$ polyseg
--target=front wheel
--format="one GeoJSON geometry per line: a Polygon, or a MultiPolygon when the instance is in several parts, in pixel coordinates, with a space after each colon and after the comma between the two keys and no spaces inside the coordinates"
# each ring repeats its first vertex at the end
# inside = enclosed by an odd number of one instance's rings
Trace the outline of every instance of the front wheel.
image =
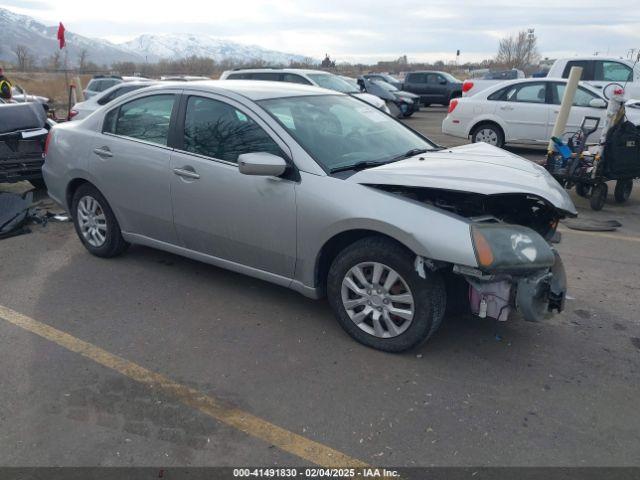
{"type": "Polygon", "coordinates": [[[592,189],[590,201],[590,205],[593,210],[598,211],[602,209],[605,204],[608,192],[608,188],[606,183],[600,183],[592,187],[592,189]]]}
{"type": "Polygon", "coordinates": [[[622,203],[626,202],[629,198],[631,194],[633,187],[633,179],[625,179],[623,180],[617,180],[614,192],[614,198],[617,203],[622,203]]]}
{"type": "Polygon", "coordinates": [[[446,302],[446,295],[443,280],[439,274],[426,270],[426,278],[421,278],[416,272],[414,266],[414,255],[397,243],[382,237],[368,237],[354,243],[339,254],[331,265],[328,277],[327,287],[329,302],[339,322],[346,332],[359,342],[370,347],[389,352],[400,352],[414,347],[427,340],[439,327],[443,319],[446,302]]]}
{"type": "Polygon", "coordinates": [[[473,143],[483,142],[500,148],[504,146],[504,135],[500,127],[492,123],[485,123],[477,126],[473,131],[471,135],[473,143]]]}

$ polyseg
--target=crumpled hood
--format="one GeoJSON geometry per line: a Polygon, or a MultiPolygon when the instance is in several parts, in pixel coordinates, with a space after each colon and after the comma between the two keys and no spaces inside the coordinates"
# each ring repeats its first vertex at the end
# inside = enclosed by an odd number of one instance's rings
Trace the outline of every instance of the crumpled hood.
{"type": "Polygon", "coordinates": [[[347,179],[362,184],[434,188],[491,195],[495,194],[524,193],[539,196],[560,210],[572,215],[577,214],[574,204],[565,189],[542,167],[502,149],[483,143],[475,143],[443,150],[430,152],[389,164],[363,170],[347,179]]]}

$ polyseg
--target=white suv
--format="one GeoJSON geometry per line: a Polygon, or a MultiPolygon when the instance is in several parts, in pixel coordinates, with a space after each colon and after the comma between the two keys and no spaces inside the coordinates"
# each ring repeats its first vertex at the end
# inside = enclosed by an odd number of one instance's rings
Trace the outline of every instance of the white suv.
{"type": "Polygon", "coordinates": [[[259,80],[285,82],[312,85],[348,94],[358,98],[389,114],[390,111],[385,101],[374,95],[362,92],[353,85],[340,77],[331,73],[319,70],[305,69],[273,68],[267,68],[263,69],[240,69],[223,72],[219,80],[259,80]]]}

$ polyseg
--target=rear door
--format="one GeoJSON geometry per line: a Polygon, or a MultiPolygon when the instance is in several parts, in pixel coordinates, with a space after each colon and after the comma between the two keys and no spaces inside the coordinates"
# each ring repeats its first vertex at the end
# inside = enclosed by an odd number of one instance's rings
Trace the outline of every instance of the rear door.
{"type": "Polygon", "coordinates": [[[168,146],[169,128],[178,96],[177,92],[148,95],[131,100],[109,111],[105,117],[102,132],[96,135],[88,167],[99,189],[105,196],[116,213],[123,231],[169,243],[177,243],[171,210],[170,179],[169,167],[171,150],[168,146]]]}
{"type": "Polygon", "coordinates": [[[547,81],[536,82],[517,83],[505,89],[498,100],[495,114],[502,118],[506,127],[505,136],[506,141],[514,141],[528,143],[535,143],[548,141],[547,130],[549,111],[551,107],[546,100],[547,81]]]}
{"type": "Polygon", "coordinates": [[[431,103],[437,103],[448,104],[448,92],[447,81],[442,75],[435,73],[429,73],[427,76],[427,97],[431,103]]]}
{"type": "Polygon", "coordinates": [[[224,260],[287,278],[293,277],[296,254],[296,226],[295,181],[287,178],[243,175],[239,172],[237,162],[239,154],[255,152],[269,152],[285,158],[290,157],[286,145],[274,135],[263,121],[240,104],[227,98],[214,95],[197,94],[183,97],[176,134],[176,150],[171,156],[171,187],[175,226],[181,242],[186,248],[224,260]]]}
{"type": "Polygon", "coordinates": [[[406,90],[421,96],[423,103],[429,103],[427,99],[428,88],[427,87],[427,75],[424,73],[409,73],[406,77],[404,85],[405,89],[406,90]]]}

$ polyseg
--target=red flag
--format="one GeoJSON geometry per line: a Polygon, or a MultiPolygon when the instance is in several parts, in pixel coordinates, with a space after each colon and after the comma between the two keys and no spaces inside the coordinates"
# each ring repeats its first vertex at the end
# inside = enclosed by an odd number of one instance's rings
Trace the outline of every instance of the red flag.
{"type": "Polygon", "coordinates": [[[65,28],[64,26],[60,21],[57,33],[57,38],[59,42],[59,48],[61,49],[66,46],[65,37],[65,28]]]}

